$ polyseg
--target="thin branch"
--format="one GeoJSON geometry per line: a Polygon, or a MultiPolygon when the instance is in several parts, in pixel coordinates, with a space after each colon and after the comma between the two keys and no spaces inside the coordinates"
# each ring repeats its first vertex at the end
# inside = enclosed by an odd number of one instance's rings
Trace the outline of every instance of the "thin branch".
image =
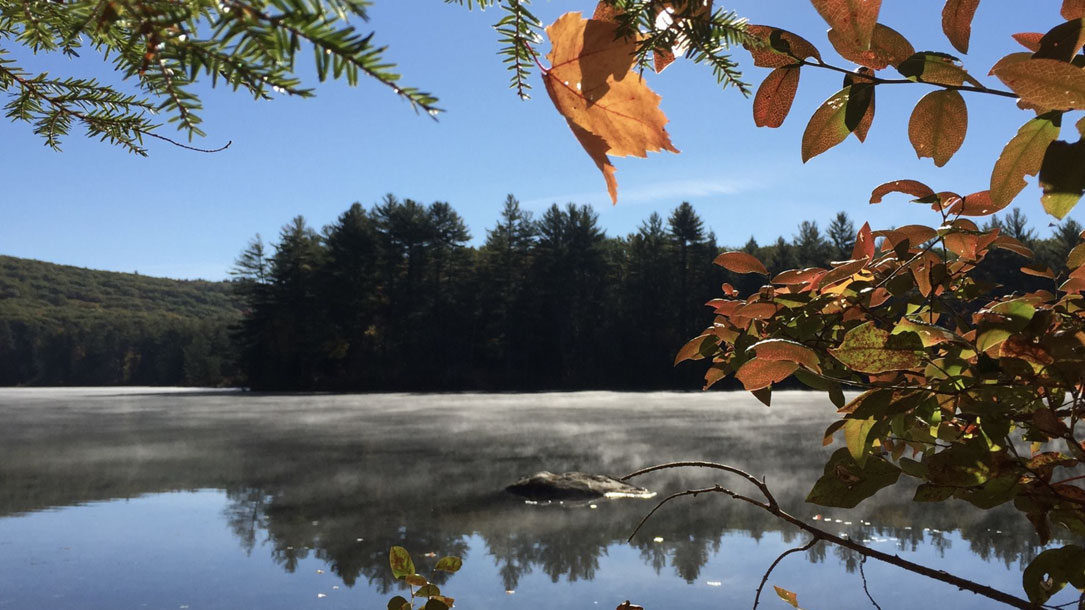
{"type": "Polygon", "coordinates": [[[678,492],[662,500],[638,525],[630,537],[631,540],[650,517],[663,505],[676,498],[710,492],[722,493],[760,508],[782,520],[813,536],[817,540],[822,540],[853,551],[865,557],[870,557],[901,568],[982,596],[1022,610],[1035,610],[1036,605],[1027,600],[953,574],[909,561],[898,556],[889,554],[853,541],[846,537],[838,536],[811,525],[781,509],[775,502],[765,483],[752,475],[735,467],[708,462],[675,462],[642,469],[626,476],[623,480],[658,470],[688,466],[713,468],[737,475],[754,484],[772,503],[762,503],[719,486],[678,492]]]}
{"type": "Polygon", "coordinates": [[[869,591],[867,581],[864,570],[864,565],[867,558],[864,556],[860,559],[859,568],[863,586],[863,589],[873,606],[878,610],[882,610],[879,604],[874,599],[869,591]]]}
{"type": "Polygon", "coordinates": [[[786,557],[791,554],[809,550],[819,541],[815,536],[809,542],[802,546],[789,549],[780,554],[772,563],[764,574],[756,592],[755,599],[752,608],[755,610],[758,606],[760,597],[763,589],[770,575],[777,565],[786,557]]]}
{"type": "Polygon", "coordinates": [[[870,75],[860,74],[852,70],[817,61],[812,62],[802,58],[798,65],[808,66],[826,69],[849,75],[858,80],[875,84],[926,84],[950,90],[982,93],[1015,99],[1019,99],[1018,95],[1012,92],[968,85],[954,85],[921,81],[915,81],[908,79],[886,79],[870,75]]]}
{"type": "Polygon", "coordinates": [[[218,148],[212,149],[206,149],[195,147],[181,143],[164,136],[151,132],[136,130],[136,132],[143,136],[147,136],[161,140],[183,149],[203,153],[215,153],[223,151],[229,148],[232,144],[232,140],[229,141],[224,145],[218,148]]]}

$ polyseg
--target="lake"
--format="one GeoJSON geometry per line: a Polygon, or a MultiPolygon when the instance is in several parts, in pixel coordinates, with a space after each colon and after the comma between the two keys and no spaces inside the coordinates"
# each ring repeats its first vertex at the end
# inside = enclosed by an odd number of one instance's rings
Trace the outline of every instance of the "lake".
{"type": "MultiPolygon", "coordinates": [[[[736,490],[753,491],[727,475],[701,470],[662,471],[633,481],[660,493],[657,498],[532,505],[502,491],[514,479],[540,470],[601,472],[618,476],[655,463],[695,459],[728,463],[765,477],[786,510],[873,546],[1022,596],[1020,570],[1040,549],[1025,520],[1011,510],[979,511],[959,501],[933,505],[911,503],[908,488],[884,490],[854,510],[826,509],[801,502],[833,448],[819,442],[835,410],[821,395],[779,391],[768,409],[744,393],[612,393],[385,395],[263,395],[234,392],[109,388],[103,389],[0,389],[0,609],[328,609],[381,610],[400,590],[387,565],[391,545],[408,547],[425,576],[440,555],[462,556],[463,570],[438,582],[459,608],[613,608],[627,598],[649,610],[752,607],[755,588],[777,554],[806,542],[804,534],[758,510],[715,493],[677,500],[662,508],[630,543],[626,539],[642,516],[669,492],[721,483],[736,490]]],[[[759,607],[787,609],[770,585],[795,591],[803,608],[874,608],[862,584],[884,610],[934,603],[955,608],[987,608],[992,602],[872,560],[861,566],[853,554],[821,545],[786,558],[773,573],[759,607]]]]}

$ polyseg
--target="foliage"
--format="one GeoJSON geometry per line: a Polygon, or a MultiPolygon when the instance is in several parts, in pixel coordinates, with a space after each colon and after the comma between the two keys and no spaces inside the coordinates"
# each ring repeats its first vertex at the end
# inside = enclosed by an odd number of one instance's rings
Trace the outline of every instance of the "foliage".
{"type": "MultiPolygon", "coordinates": [[[[875,187],[869,202],[879,204],[886,195],[900,192],[937,213],[935,226],[913,225],[876,231],[865,225],[857,232],[847,259],[818,267],[810,253],[825,244],[815,225],[802,225],[793,256],[802,268],[770,272],[751,252],[728,251],[715,262],[734,273],[767,275],[768,284],[723,285],[723,296],[708,302],[716,317],[713,324],[679,351],[678,360],[707,360],[706,388],[731,374],[768,406],[773,387],[790,378],[827,393],[842,415],[825,433],[826,445],[839,433],[847,446],[835,452],[806,500],[824,505],[850,507],[905,476],[920,481],[915,500],[936,503],[955,497],[983,509],[1012,502],[1046,543],[1055,527],[1085,535],[1085,492],[1074,475],[1085,459],[1077,427],[1085,402],[1085,233],[1064,236],[1061,257],[1049,265],[1038,262],[1025,233],[994,220],[981,228],[971,218],[987,217],[1006,208],[1025,186],[1024,176],[1037,175],[1046,212],[1062,220],[1085,192],[1083,121],[1079,120],[1074,142],[1057,140],[1066,113],[1085,109],[1085,33],[1081,3],[1065,1],[1062,22],[1045,34],[1017,36],[1032,52],[1008,54],[990,70],[1010,91],[985,86],[948,53],[917,51],[898,32],[877,22],[880,1],[811,0],[830,27],[828,39],[841,58],[859,65],[854,70],[831,65],[814,45],[795,34],[769,26],[748,26],[756,41],[748,45],[756,66],[773,68],[759,88],[753,107],[756,124],[778,127],[789,113],[802,67],[842,72],[844,86],[813,113],[800,143],[804,163],[853,135],[863,141],[874,117],[874,92],[886,84],[921,84],[935,88],[915,105],[907,130],[915,153],[942,167],[959,148],[967,130],[966,92],[1017,99],[1020,108],[1033,113],[995,162],[989,189],[964,196],[907,179],[875,187]],[[1018,293],[984,280],[986,261],[1017,255],[1021,271],[1043,282],[1018,293]],[[877,74],[891,65],[904,79],[887,79],[877,74]],[[844,388],[864,389],[856,399],[845,401],[844,388]]],[[[1024,587],[1032,603],[1041,604],[1068,583],[1084,589],[1085,557],[1080,547],[1071,546],[1042,553],[1024,572],[1024,587]]],[[[948,0],[943,13],[943,29],[956,49],[966,52],[976,3],[948,0]]],[[[841,247],[843,221],[831,228],[834,245],[841,247]]]]}
{"type": "MultiPolygon", "coordinates": [[[[416,572],[416,567],[408,551],[401,546],[392,546],[389,553],[389,563],[394,576],[397,580],[401,580],[409,587],[410,600],[398,595],[388,601],[388,610],[414,610],[416,601],[425,601],[422,610],[447,610],[453,606],[454,599],[442,594],[440,588],[416,572]]],[[[456,573],[463,566],[460,557],[446,556],[438,560],[433,569],[438,572],[456,573]]]]}
{"type": "Polygon", "coordinates": [[[241,315],[230,285],[224,282],[178,281],[132,274],[96,271],[0,256],[0,385],[226,385],[236,382],[237,373],[228,329],[241,315]]]}
{"type": "Polygon", "coordinates": [[[57,52],[77,57],[86,45],[110,61],[122,80],[131,82],[131,92],[95,80],[34,74],[24,69],[9,50],[0,47],[0,90],[12,96],[4,111],[9,120],[27,122],[55,150],[74,124],[84,129],[88,135],[121,146],[134,153],[147,155],[144,136],[174,142],[158,134],[162,122],[173,123],[190,138],[205,135],[200,127],[202,104],[193,87],[199,78],[249,92],[255,99],[269,99],[276,93],[306,98],[314,94],[294,73],[298,52],[312,52],[318,80],[344,79],[352,86],[363,76],[375,79],[409,102],[414,109],[437,115],[436,97],[403,84],[372,35],[359,32],[350,20],[366,20],[369,0],[66,0],[58,2],[3,3],[0,7],[0,38],[36,52],[57,52]]]}

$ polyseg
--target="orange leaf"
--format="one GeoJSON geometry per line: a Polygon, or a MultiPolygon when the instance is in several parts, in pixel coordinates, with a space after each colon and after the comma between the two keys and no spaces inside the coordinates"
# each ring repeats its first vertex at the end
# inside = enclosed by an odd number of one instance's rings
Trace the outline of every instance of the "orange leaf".
{"type": "Polygon", "coordinates": [[[800,71],[798,66],[784,66],[774,70],[767,76],[758,89],[753,104],[753,112],[755,124],[759,127],[766,127],[775,128],[780,126],[789,112],[796,93],[799,80],[800,71]]]}
{"type": "Polygon", "coordinates": [[[1063,18],[1068,20],[1077,19],[1085,17],[1085,0],[1064,0],[1060,11],[1063,18]]]}
{"type": "Polygon", "coordinates": [[[605,176],[612,202],[617,203],[617,183],[614,175],[615,169],[606,155],[645,157],[647,153],[665,150],[676,152],[664,127],[668,119],[659,108],[660,97],[645,85],[640,74],[632,70],[637,41],[617,36],[617,24],[611,21],[583,19],[579,13],[566,13],[546,29],[553,48],[548,57],[552,67],[542,75],[547,91],[556,108],[566,119],[575,136],[605,176]]]}
{"type": "Polygon", "coordinates": [[[796,285],[812,283],[826,273],[826,270],[821,268],[806,268],[801,270],[797,269],[784,271],[772,279],[772,283],[784,285],[796,285]]]}
{"type": "Polygon", "coordinates": [[[714,259],[713,263],[733,272],[741,274],[750,273],[756,273],[768,276],[768,271],[762,263],[756,258],[748,253],[737,251],[733,251],[720,254],[714,259]]]}
{"type": "Polygon", "coordinates": [[[765,360],[787,361],[797,363],[810,370],[820,374],[821,370],[818,357],[813,350],[799,343],[782,339],[769,339],[757,343],[752,347],[755,351],[757,358],[765,360]]]}
{"type": "Polygon", "coordinates": [[[870,202],[872,204],[880,203],[886,194],[894,192],[899,192],[912,195],[918,199],[925,199],[937,195],[932,189],[923,183],[913,180],[898,180],[891,182],[885,183],[875,188],[871,195],[870,202]]]}
{"type": "Polygon", "coordinates": [[[734,375],[741,382],[746,390],[753,391],[765,388],[790,376],[798,367],[798,363],[781,360],[768,360],[755,357],[742,365],[734,375]]]}
{"type": "Polygon", "coordinates": [[[1002,60],[991,72],[1021,97],[1022,102],[1046,108],[1064,110],[1085,109],[1085,71],[1069,63],[1052,59],[1028,59],[1003,64],[1002,60]]]}
{"type": "Polygon", "coordinates": [[[1035,32],[1027,32],[1014,34],[1011,36],[1023,46],[1034,53],[1038,51],[1040,47],[1040,41],[1043,37],[1043,33],[1035,32]]]}
{"type": "Polygon", "coordinates": [[[770,26],[758,25],[747,25],[746,30],[747,34],[761,40],[763,46],[757,47],[748,44],[744,45],[753,57],[755,66],[774,68],[798,64],[802,60],[808,57],[812,57],[820,61],[821,57],[817,49],[809,42],[800,36],[784,30],[770,26]]]}
{"type": "Polygon", "coordinates": [[[968,52],[972,20],[980,0],[947,0],[942,13],[942,28],[947,37],[955,48],[964,54],[968,52]]]}
{"type": "Polygon", "coordinates": [[[897,31],[887,26],[880,24],[875,24],[869,48],[862,50],[850,45],[848,37],[835,29],[829,30],[828,37],[832,45],[842,57],[854,63],[877,70],[883,69],[890,65],[897,66],[915,53],[914,47],[897,31]]]}
{"type": "Polygon", "coordinates": [[[831,28],[838,31],[848,42],[850,46],[861,51],[869,49],[871,45],[871,41],[881,4],[881,0],[810,0],[814,7],[831,28]]]}
{"type": "Polygon", "coordinates": [[[716,349],[720,340],[712,335],[705,334],[692,339],[683,346],[675,357],[674,365],[689,359],[699,360],[705,357],[706,352],[710,352],[716,349]]]}
{"type": "Polygon", "coordinates": [[[869,224],[867,221],[858,232],[851,256],[851,259],[864,259],[862,258],[872,259],[875,253],[874,245],[874,241],[869,224]]]}
{"type": "Polygon", "coordinates": [[[1004,207],[1010,203],[1026,185],[1024,175],[1035,175],[1039,172],[1044,155],[1050,143],[1059,136],[1059,127],[1054,124],[1052,117],[1044,115],[1028,121],[1007,144],[994,166],[991,178],[991,197],[993,202],[1004,207]]]}
{"type": "Polygon", "coordinates": [[[955,90],[939,90],[927,94],[916,104],[909,122],[909,138],[919,158],[932,157],[936,166],[942,167],[960,147],[963,142],[967,128],[967,110],[963,97],[955,90]]]}

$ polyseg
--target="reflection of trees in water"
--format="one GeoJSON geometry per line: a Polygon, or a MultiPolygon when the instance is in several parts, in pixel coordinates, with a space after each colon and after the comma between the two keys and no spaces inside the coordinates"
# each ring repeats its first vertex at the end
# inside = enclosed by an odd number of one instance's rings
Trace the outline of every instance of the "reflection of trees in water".
{"type": "MultiPolygon", "coordinates": [[[[772,409],[741,407],[742,395],[713,396],[713,410],[681,410],[704,399],[695,395],[617,395],[612,399],[633,402],[634,408],[569,407],[569,401],[611,401],[610,395],[385,397],[268,397],[254,396],[131,398],[122,415],[104,415],[76,404],[44,411],[0,408],[0,514],[181,489],[227,489],[229,503],[223,516],[247,553],[263,547],[288,571],[308,556],[320,559],[349,586],[363,578],[384,593],[396,588],[387,563],[388,548],[398,543],[410,549],[423,570],[430,570],[423,553],[465,554],[467,536],[478,535],[485,543],[467,562],[485,561],[488,553],[509,590],[534,571],[552,579],[592,579],[611,545],[622,543],[653,503],[632,500],[600,503],[598,509],[526,505],[500,491],[510,481],[540,469],[624,473],[653,461],[696,458],[736,464],[764,475],[782,505],[806,520],[819,513],[834,520],[829,531],[844,531],[855,539],[878,539],[908,552],[932,541],[932,531],[958,532],[980,559],[1011,564],[1029,561],[1040,549],[1034,537],[1019,534],[1028,524],[1011,510],[981,511],[959,501],[933,505],[912,504],[909,489],[886,489],[853,512],[804,505],[803,497],[821,472],[824,455],[808,441],[820,438],[825,422],[784,392],[772,409]]],[[[754,538],[779,535],[792,547],[806,542],[804,536],[756,509],[710,494],[672,503],[655,516],[631,544],[646,564],[693,582],[729,533],[754,538]]],[[[737,483],[700,471],[656,473],[637,482],[662,493],[720,482],[746,493],[737,483]]],[[[825,544],[805,554],[811,562],[829,561],[825,544]]],[[[948,537],[934,537],[934,546],[950,542],[948,537]]]]}
{"type": "MultiPolygon", "coordinates": [[[[554,582],[594,579],[611,545],[623,543],[635,524],[653,504],[641,501],[598,502],[598,510],[580,506],[529,506],[512,497],[487,495],[481,498],[457,500],[444,512],[424,502],[409,502],[401,498],[379,498],[337,506],[326,499],[307,497],[304,502],[292,502],[295,491],[283,490],[271,493],[253,489],[229,491],[231,503],[225,513],[243,548],[250,551],[263,529],[273,558],[289,572],[310,555],[321,560],[350,587],[361,577],[383,594],[398,588],[388,568],[387,549],[396,544],[411,549],[421,572],[428,575],[436,558],[424,558],[426,552],[467,556],[469,534],[481,537],[505,588],[514,591],[524,577],[538,570],[554,582]]],[[[867,516],[837,525],[831,515],[823,527],[873,545],[893,544],[902,551],[914,551],[924,544],[942,555],[953,545],[949,533],[955,531],[967,541],[972,552],[984,561],[997,560],[1008,565],[1031,560],[1041,549],[1034,537],[1022,536],[1012,510],[984,511],[978,521],[967,522],[974,513],[935,510],[943,507],[893,503],[872,506],[867,516]],[[880,516],[886,523],[872,521],[880,516]]],[[[631,543],[644,563],[659,573],[668,568],[688,583],[696,582],[704,566],[734,532],[757,540],[770,533],[779,536],[785,545],[799,546],[807,536],[748,506],[718,498],[674,504],[656,515],[631,543]]],[[[857,571],[861,557],[848,550],[821,544],[804,553],[808,561],[821,564],[830,556],[848,572],[857,571]]],[[[449,576],[438,572],[433,579],[440,585],[449,576]]],[[[474,562],[481,559],[480,549],[475,549],[474,562]]]]}

